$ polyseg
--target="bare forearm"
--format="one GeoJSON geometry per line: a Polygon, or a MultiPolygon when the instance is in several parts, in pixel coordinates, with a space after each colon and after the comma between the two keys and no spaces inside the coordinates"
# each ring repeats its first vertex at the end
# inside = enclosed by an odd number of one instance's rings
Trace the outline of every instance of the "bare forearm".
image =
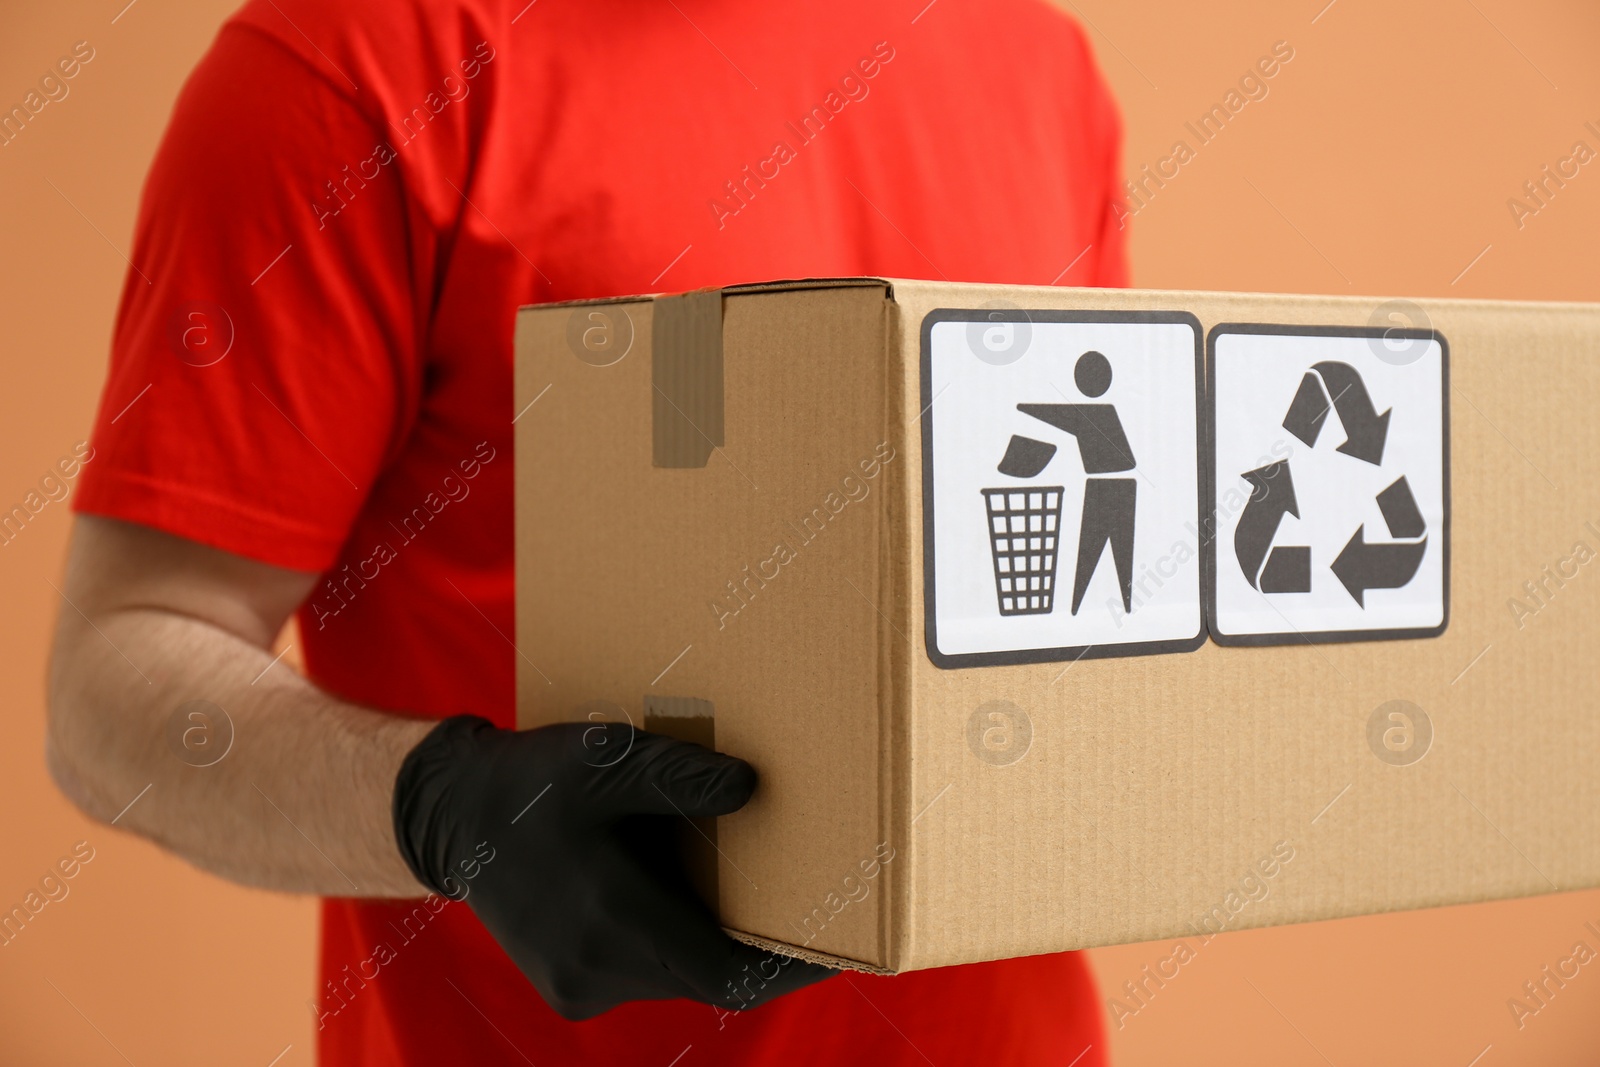
{"type": "Polygon", "coordinates": [[[398,855],[390,822],[390,796],[398,765],[433,723],[374,711],[331,698],[281,663],[273,665],[271,653],[208,622],[161,610],[133,608],[95,615],[93,626],[71,606],[65,606],[51,670],[50,762],[63,789],[91,815],[150,838],[199,866],[238,882],[273,889],[337,896],[420,896],[425,892],[398,855]]]}

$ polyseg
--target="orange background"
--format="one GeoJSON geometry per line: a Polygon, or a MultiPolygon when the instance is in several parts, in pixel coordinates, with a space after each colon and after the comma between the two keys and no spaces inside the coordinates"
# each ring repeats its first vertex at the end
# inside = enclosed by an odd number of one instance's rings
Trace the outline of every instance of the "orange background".
{"type": "MultiPolygon", "coordinates": [[[[1135,282],[1148,287],[1600,301],[1600,161],[1588,165],[1519,229],[1506,202],[1581,139],[1600,150],[1600,68],[1593,60],[1600,9],[1582,0],[1457,0],[1381,4],[1366,0],[1126,4],[1091,0],[1068,6],[1086,24],[1126,115],[1128,173],[1167,157],[1180,137],[1197,150],[1132,222],[1135,282]],[[1200,146],[1186,129],[1281,40],[1296,54],[1213,142],[1200,146]]],[[[68,520],[66,503],[51,503],[0,555],[0,669],[5,715],[0,751],[0,911],[9,910],[81,839],[96,855],[12,945],[0,947],[0,1064],[262,1064],[312,1063],[313,904],[224,884],[123,833],[87,823],[56,792],[43,768],[43,666],[68,520]]],[[[1566,1065],[1600,1059],[1600,970],[1586,969],[1519,1030],[1505,1002],[1582,938],[1600,947],[1583,922],[1600,923],[1600,892],[1580,892],[1530,900],[1223,935],[1112,1035],[1116,1063],[1566,1065]]],[[[15,103],[76,40],[89,40],[97,55],[15,142],[0,150],[0,319],[7,347],[0,411],[0,511],[18,503],[87,431],[100,383],[139,187],[177,90],[235,0],[97,0],[91,3],[8,5],[0,26],[0,104],[15,103]]],[[[1107,996],[1171,951],[1168,945],[1133,945],[1092,953],[1107,996]]]]}

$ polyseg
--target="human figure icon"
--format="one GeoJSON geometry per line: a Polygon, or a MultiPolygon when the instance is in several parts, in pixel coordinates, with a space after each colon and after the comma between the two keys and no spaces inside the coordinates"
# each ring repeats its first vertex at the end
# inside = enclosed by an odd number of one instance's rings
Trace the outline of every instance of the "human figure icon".
{"type": "MultiPolygon", "coordinates": [[[[1076,615],[1106,547],[1109,543],[1125,612],[1131,612],[1136,494],[1136,478],[1108,476],[1134,470],[1136,461],[1114,404],[1108,403],[1019,404],[1017,409],[1073,436],[1077,441],[1086,479],[1074,580],[1071,614],[1076,615]]],[[[1111,362],[1098,351],[1087,351],[1077,359],[1074,370],[1075,385],[1084,396],[1096,399],[1106,394],[1112,382],[1111,362]]]]}

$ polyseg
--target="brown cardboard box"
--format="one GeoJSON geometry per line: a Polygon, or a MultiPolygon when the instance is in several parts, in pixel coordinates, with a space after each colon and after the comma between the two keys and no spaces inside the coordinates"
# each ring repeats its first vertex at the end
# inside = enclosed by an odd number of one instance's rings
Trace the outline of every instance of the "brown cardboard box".
{"type": "Polygon", "coordinates": [[[1600,309],[1595,306],[1011,287],[850,278],[522,309],[515,337],[520,724],[607,715],[706,740],[757,765],[763,784],[747,809],[702,828],[710,894],[726,927],[755,942],[870,970],[900,971],[1027,954],[1247,928],[1600,885],[1600,796],[1592,639],[1600,630],[1599,428],[1600,309]],[[1017,519],[1028,544],[998,538],[1017,519]]]}

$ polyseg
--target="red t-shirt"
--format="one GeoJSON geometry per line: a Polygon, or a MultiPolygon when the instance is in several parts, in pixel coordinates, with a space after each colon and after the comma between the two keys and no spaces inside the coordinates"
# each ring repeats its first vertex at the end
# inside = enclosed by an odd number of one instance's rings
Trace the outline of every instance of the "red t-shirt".
{"type": "MultiPolygon", "coordinates": [[[[1126,263],[1116,212],[1120,122],[1080,28],[1040,0],[820,0],[800,6],[598,0],[253,0],[227,24],[183,91],[145,188],[107,383],[77,508],[152,526],[267,563],[325,575],[300,617],[306,670],[324,689],[365,705],[428,717],[473,711],[508,727],[514,720],[511,334],[518,304],[810,276],[880,275],[1031,284],[1125,285],[1126,263]]],[[[414,906],[334,899],[323,908],[322,979],[311,1003],[325,1064],[872,1064],[1099,1064],[1104,1052],[1094,987],[1080,956],[1047,956],[879,978],[847,973],[742,1016],[683,1001],[630,1004],[583,1024],[557,1018],[462,904],[416,913],[414,906]]]]}

